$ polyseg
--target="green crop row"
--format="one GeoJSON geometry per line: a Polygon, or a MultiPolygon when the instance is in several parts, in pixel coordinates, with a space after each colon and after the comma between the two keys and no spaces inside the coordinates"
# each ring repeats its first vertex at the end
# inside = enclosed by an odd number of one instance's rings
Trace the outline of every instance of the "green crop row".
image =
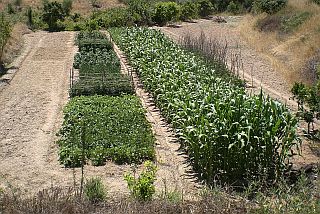
{"type": "Polygon", "coordinates": [[[112,45],[109,39],[102,33],[97,31],[91,32],[80,32],[75,39],[79,47],[79,53],[76,54],[74,58],[74,68],[79,69],[79,80],[73,84],[70,93],[70,97],[85,95],[85,96],[94,95],[108,95],[117,96],[123,94],[133,94],[134,92],[131,81],[129,77],[120,73],[120,62],[112,48],[112,45]]]}
{"type": "Polygon", "coordinates": [[[104,96],[75,97],[68,103],[64,110],[64,121],[61,129],[59,133],[60,139],[58,143],[60,147],[59,156],[59,161],[67,167],[79,167],[82,163],[82,157],[86,162],[90,161],[94,165],[102,165],[109,159],[119,163],[139,163],[146,159],[152,159],[155,157],[154,144],[154,138],[152,134],[151,128],[145,117],[145,112],[138,98],[131,95],[118,97],[104,96]]]}
{"type": "Polygon", "coordinates": [[[126,54],[132,66],[138,73],[146,89],[152,93],[156,104],[167,119],[174,126],[183,146],[188,154],[194,168],[202,178],[211,183],[216,179],[226,182],[233,182],[266,178],[271,179],[279,179],[285,171],[289,169],[289,159],[293,154],[293,148],[299,148],[299,140],[296,134],[297,119],[293,116],[284,105],[260,94],[260,96],[250,96],[246,94],[245,90],[229,78],[223,79],[214,68],[209,66],[200,57],[184,50],[164,36],[161,32],[145,28],[118,28],[109,30],[113,39],[126,54]]]}

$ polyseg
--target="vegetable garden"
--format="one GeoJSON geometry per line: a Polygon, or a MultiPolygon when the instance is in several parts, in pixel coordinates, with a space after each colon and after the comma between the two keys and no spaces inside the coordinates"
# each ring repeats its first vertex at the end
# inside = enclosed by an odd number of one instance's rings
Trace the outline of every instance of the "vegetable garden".
{"type": "Polygon", "coordinates": [[[109,30],[113,39],[126,54],[131,64],[141,78],[145,88],[151,92],[155,102],[166,118],[174,127],[183,147],[188,155],[195,171],[210,184],[219,179],[223,182],[229,182],[246,181],[267,178],[265,179],[277,180],[290,168],[289,159],[294,154],[294,150],[299,151],[300,141],[296,134],[297,120],[284,105],[262,94],[255,96],[248,95],[239,80],[232,78],[225,78],[216,71],[214,65],[210,65],[198,55],[189,52],[175,44],[158,31],[145,28],[117,28],[109,30]]]}
{"type": "Polygon", "coordinates": [[[75,57],[74,67],[79,69],[79,79],[72,86],[70,90],[70,96],[73,97],[65,108],[64,113],[64,123],[59,133],[60,139],[58,143],[60,147],[59,156],[59,161],[67,167],[79,167],[91,160],[92,165],[103,165],[109,159],[119,163],[138,163],[146,159],[154,159],[155,154],[154,147],[154,137],[152,133],[151,128],[145,117],[145,112],[138,98],[135,96],[130,77],[120,73],[120,65],[119,60],[112,49],[112,45],[105,35],[99,32],[82,32],[78,34],[76,41],[79,47],[79,52],[75,57]]]}

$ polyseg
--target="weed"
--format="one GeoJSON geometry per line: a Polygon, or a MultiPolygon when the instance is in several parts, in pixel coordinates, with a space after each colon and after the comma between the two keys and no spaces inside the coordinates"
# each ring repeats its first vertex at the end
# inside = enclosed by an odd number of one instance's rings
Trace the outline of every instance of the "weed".
{"type": "Polygon", "coordinates": [[[125,174],[124,178],[133,197],[139,200],[145,201],[147,200],[151,200],[155,191],[155,187],[154,183],[156,179],[156,175],[157,167],[150,161],[146,161],[144,164],[144,169],[141,173],[138,178],[134,177],[136,176],[131,174],[125,174]]]}
{"type": "Polygon", "coordinates": [[[95,177],[97,178],[91,178],[88,180],[86,182],[84,186],[84,193],[86,197],[90,202],[95,203],[103,201],[106,198],[107,194],[107,193],[103,184],[101,178],[95,177]]]}

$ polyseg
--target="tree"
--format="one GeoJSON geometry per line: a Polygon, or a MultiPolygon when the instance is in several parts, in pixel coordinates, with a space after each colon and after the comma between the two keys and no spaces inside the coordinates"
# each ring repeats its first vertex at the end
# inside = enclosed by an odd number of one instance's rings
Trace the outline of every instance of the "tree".
{"type": "Polygon", "coordinates": [[[58,30],[58,20],[59,20],[63,21],[65,17],[65,11],[61,3],[59,3],[55,1],[53,2],[49,2],[45,1],[44,4],[44,12],[42,17],[43,21],[47,23],[50,31],[53,31],[58,30]]]}
{"type": "Polygon", "coordinates": [[[7,20],[4,14],[5,13],[0,13],[0,74],[3,70],[4,71],[3,55],[5,47],[10,36],[12,29],[10,22],[7,20]]]}

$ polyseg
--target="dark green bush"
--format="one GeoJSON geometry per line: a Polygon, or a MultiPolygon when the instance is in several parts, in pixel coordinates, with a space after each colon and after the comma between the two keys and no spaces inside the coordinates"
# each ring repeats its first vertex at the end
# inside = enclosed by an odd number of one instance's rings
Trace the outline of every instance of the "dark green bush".
{"type": "Polygon", "coordinates": [[[227,12],[234,14],[241,14],[239,13],[243,12],[243,8],[242,5],[241,5],[237,2],[231,1],[227,7],[227,12]]]}
{"type": "Polygon", "coordinates": [[[153,12],[150,1],[146,0],[130,0],[127,2],[128,8],[128,10],[132,18],[134,23],[138,25],[147,25],[151,24],[152,20],[152,12],[153,12]]]}
{"type": "Polygon", "coordinates": [[[194,19],[198,17],[199,15],[199,9],[198,4],[195,3],[191,1],[187,1],[187,2],[181,4],[181,14],[180,18],[181,20],[186,21],[194,19]]]}
{"type": "Polygon", "coordinates": [[[206,17],[213,13],[215,9],[213,4],[208,0],[199,0],[197,1],[199,8],[199,15],[202,17],[206,17]]]}
{"type": "Polygon", "coordinates": [[[286,6],[288,1],[286,0],[258,0],[257,4],[258,4],[259,9],[263,12],[265,12],[269,14],[272,14],[276,13],[282,9],[286,6]]]}
{"type": "Polygon", "coordinates": [[[47,23],[50,31],[55,31],[60,30],[59,28],[58,21],[63,21],[65,17],[65,13],[64,8],[63,8],[61,3],[55,1],[53,2],[49,2],[45,1],[44,4],[43,12],[42,17],[43,21],[47,23]]]}
{"type": "Polygon", "coordinates": [[[120,7],[118,8],[112,8],[102,12],[94,14],[91,19],[95,19],[100,27],[106,28],[115,27],[128,26],[132,26],[134,22],[133,18],[127,8],[120,7]]]}
{"type": "Polygon", "coordinates": [[[153,16],[153,21],[158,24],[160,25],[164,25],[169,22],[174,21],[176,21],[180,16],[180,7],[177,3],[173,2],[160,2],[156,3],[153,16]]]}

